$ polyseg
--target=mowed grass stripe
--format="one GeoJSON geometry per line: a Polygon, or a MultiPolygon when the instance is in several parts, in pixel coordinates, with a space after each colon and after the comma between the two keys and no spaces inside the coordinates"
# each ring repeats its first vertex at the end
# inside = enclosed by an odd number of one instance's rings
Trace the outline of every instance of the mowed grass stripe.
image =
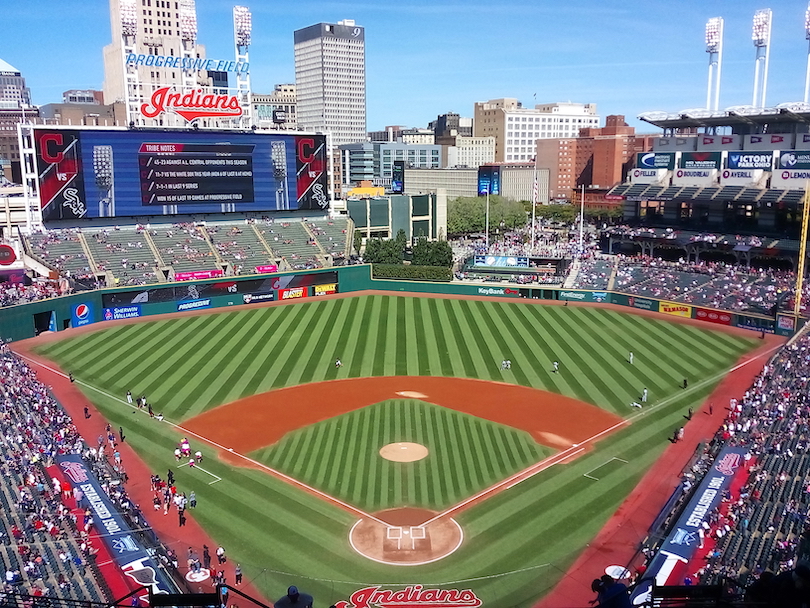
{"type": "MultiPolygon", "coordinates": [[[[311,341],[310,355],[299,368],[298,380],[305,382],[320,375],[324,376],[334,368],[334,359],[330,363],[327,358],[333,349],[328,346],[334,341],[334,328],[339,327],[337,321],[347,301],[342,299],[331,306],[322,311],[320,322],[311,341]]],[[[295,379],[291,376],[291,384],[296,384],[295,379]]]]}
{"type": "MultiPolygon", "coordinates": [[[[343,363],[349,367],[347,375],[350,377],[363,377],[371,374],[364,373],[364,360],[373,358],[368,356],[371,341],[373,334],[372,328],[378,314],[378,309],[376,305],[378,298],[374,296],[363,299],[361,308],[358,312],[358,318],[367,330],[355,332],[356,342],[351,356],[351,360],[343,363]]],[[[370,367],[371,363],[369,360],[367,365],[370,367]]]]}
{"type": "Polygon", "coordinates": [[[521,350],[516,352],[514,347],[509,345],[505,337],[504,332],[497,329],[498,325],[495,320],[496,308],[485,302],[477,301],[468,301],[471,310],[475,310],[479,324],[481,340],[497,346],[501,364],[504,359],[512,361],[512,370],[502,370],[498,367],[501,381],[508,381],[513,380],[518,384],[529,386],[538,385],[531,381],[527,372],[533,371],[534,366],[535,354],[521,350]],[[517,352],[522,353],[517,356],[517,352]]]}
{"type": "Polygon", "coordinates": [[[443,300],[429,299],[426,301],[427,315],[432,325],[433,333],[435,340],[435,350],[439,360],[440,374],[434,369],[432,373],[436,375],[453,376],[453,367],[452,360],[441,319],[438,314],[438,303],[443,300]]]}
{"type": "MultiPolygon", "coordinates": [[[[472,377],[494,378],[498,377],[502,361],[506,359],[497,342],[485,338],[482,330],[484,323],[477,307],[472,306],[477,303],[465,300],[454,300],[457,304],[461,329],[471,342],[473,346],[472,355],[476,368],[476,372],[472,377]]],[[[500,372],[502,378],[504,372],[500,372]]]]}

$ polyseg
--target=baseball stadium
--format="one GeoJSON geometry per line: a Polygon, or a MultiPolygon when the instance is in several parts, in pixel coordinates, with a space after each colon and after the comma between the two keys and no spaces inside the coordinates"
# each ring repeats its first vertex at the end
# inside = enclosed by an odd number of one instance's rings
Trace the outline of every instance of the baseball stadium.
{"type": "MultiPolygon", "coordinates": [[[[810,105],[639,117],[664,132],[626,162],[626,179],[603,190],[619,215],[570,204],[537,205],[537,165],[532,202],[490,197],[517,169],[478,172],[479,197],[449,197],[445,188],[409,193],[403,159],[390,186],[360,186],[374,196],[341,199],[334,179],[342,158],[325,131],[289,129],[276,109],[271,126],[252,124],[249,81],[250,12],[234,8],[237,62],[193,59],[196,32],[185,31],[183,58],[140,52],[135,20],[121,8],[119,71],[127,120],[110,126],[18,123],[15,185],[0,188],[0,452],[0,557],[5,573],[2,603],[10,608],[200,607],[461,608],[584,608],[588,606],[800,606],[810,585],[810,344],[805,274],[810,206],[805,183],[810,173],[810,105]],[[146,68],[175,65],[183,85],[145,80],[146,68]],[[228,70],[239,86],[227,89],[228,70]]],[[[363,28],[341,23],[358,40],[363,28]]]]}

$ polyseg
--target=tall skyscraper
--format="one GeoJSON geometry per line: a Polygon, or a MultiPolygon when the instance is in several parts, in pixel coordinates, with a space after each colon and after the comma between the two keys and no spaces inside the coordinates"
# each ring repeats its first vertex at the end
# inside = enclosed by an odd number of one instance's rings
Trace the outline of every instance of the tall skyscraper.
{"type": "Polygon", "coordinates": [[[344,20],[334,24],[320,23],[294,32],[294,48],[296,83],[298,99],[298,126],[303,129],[331,133],[333,146],[366,141],[366,96],[364,28],[356,25],[353,20],[344,20]]]}
{"type": "Polygon", "coordinates": [[[119,102],[125,103],[128,120],[138,126],[186,126],[194,119],[197,127],[250,127],[250,113],[247,50],[250,44],[251,16],[247,7],[236,6],[233,13],[234,23],[235,61],[206,59],[205,48],[197,42],[197,17],[195,0],[110,0],[112,43],[104,47],[104,101],[108,104],[119,102]],[[174,111],[179,108],[186,113],[190,106],[199,106],[196,100],[206,95],[227,95],[236,94],[238,101],[216,104],[228,106],[221,112],[195,112],[196,118],[188,118],[174,111]],[[236,87],[229,87],[229,73],[236,79],[236,87]]]}

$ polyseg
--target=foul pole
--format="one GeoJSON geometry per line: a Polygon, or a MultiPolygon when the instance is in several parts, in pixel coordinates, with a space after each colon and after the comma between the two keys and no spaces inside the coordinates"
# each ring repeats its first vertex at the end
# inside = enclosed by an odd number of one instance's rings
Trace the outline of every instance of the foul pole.
{"type": "Polygon", "coordinates": [[[808,233],[808,221],[810,218],[810,181],[805,184],[805,194],[803,199],[802,222],[802,226],[797,277],[794,298],[794,314],[798,323],[798,318],[800,314],[802,298],[803,280],[805,268],[806,253],[808,233]]]}

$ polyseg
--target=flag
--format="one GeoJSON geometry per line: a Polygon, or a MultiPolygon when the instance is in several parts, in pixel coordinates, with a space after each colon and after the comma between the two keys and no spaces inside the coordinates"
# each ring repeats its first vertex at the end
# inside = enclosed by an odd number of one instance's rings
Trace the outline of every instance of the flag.
{"type": "Polygon", "coordinates": [[[532,199],[533,204],[536,204],[537,202],[539,191],[538,179],[537,172],[535,172],[534,179],[532,199]]]}

